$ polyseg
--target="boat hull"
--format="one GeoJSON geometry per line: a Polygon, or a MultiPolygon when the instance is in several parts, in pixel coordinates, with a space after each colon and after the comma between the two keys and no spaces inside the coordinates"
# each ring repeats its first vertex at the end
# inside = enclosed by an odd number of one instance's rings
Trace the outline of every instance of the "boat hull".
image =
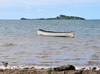
{"type": "Polygon", "coordinates": [[[37,29],[37,35],[48,36],[63,37],[74,37],[74,33],[70,32],[56,32],[43,30],[41,29],[37,29]]]}

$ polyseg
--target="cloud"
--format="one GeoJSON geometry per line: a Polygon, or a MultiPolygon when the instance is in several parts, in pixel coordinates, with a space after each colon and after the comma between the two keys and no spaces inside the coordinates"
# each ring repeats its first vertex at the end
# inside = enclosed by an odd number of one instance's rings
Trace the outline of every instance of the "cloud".
{"type": "Polygon", "coordinates": [[[20,6],[18,7],[23,6],[31,6],[44,5],[66,5],[66,4],[70,5],[83,4],[98,4],[99,6],[100,0],[0,0],[0,7],[3,7],[1,8],[6,7],[16,7],[20,6]]]}
{"type": "Polygon", "coordinates": [[[42,9],[38,9],[35,11],[45,11],[42,9]]]}

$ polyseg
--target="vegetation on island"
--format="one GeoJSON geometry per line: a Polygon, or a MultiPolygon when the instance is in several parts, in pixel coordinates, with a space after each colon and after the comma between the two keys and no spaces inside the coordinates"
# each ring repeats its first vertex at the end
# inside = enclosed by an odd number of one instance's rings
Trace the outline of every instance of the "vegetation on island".
{"type": "Polygon", "coordinates": [[[21,18],[21,20],[85,20],[85,18],[73,16],[60,15],[54,18],[39,18],[33,19],[21,18]]]}

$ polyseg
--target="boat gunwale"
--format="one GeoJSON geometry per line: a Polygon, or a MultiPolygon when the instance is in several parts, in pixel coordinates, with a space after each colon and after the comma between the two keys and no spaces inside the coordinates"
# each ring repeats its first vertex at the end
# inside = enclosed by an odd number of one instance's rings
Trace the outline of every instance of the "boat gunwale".
{"type": "Polygon", "coordinates": [[[61,32],[53,31],[49,31],[41,29],[36,29],[39,31],[41,31],[51,33],[73,33],[73,31],[69,32],[61,32]]]}

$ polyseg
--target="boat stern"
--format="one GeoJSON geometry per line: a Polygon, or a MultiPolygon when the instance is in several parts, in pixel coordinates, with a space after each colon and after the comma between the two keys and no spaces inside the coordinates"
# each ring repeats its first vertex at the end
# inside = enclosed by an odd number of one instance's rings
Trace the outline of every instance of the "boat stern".
{"type": "Polygon", "coordinates": [[[73,39],[75,35],[75,34],[73,32],[72,37],[73,39]]]}

